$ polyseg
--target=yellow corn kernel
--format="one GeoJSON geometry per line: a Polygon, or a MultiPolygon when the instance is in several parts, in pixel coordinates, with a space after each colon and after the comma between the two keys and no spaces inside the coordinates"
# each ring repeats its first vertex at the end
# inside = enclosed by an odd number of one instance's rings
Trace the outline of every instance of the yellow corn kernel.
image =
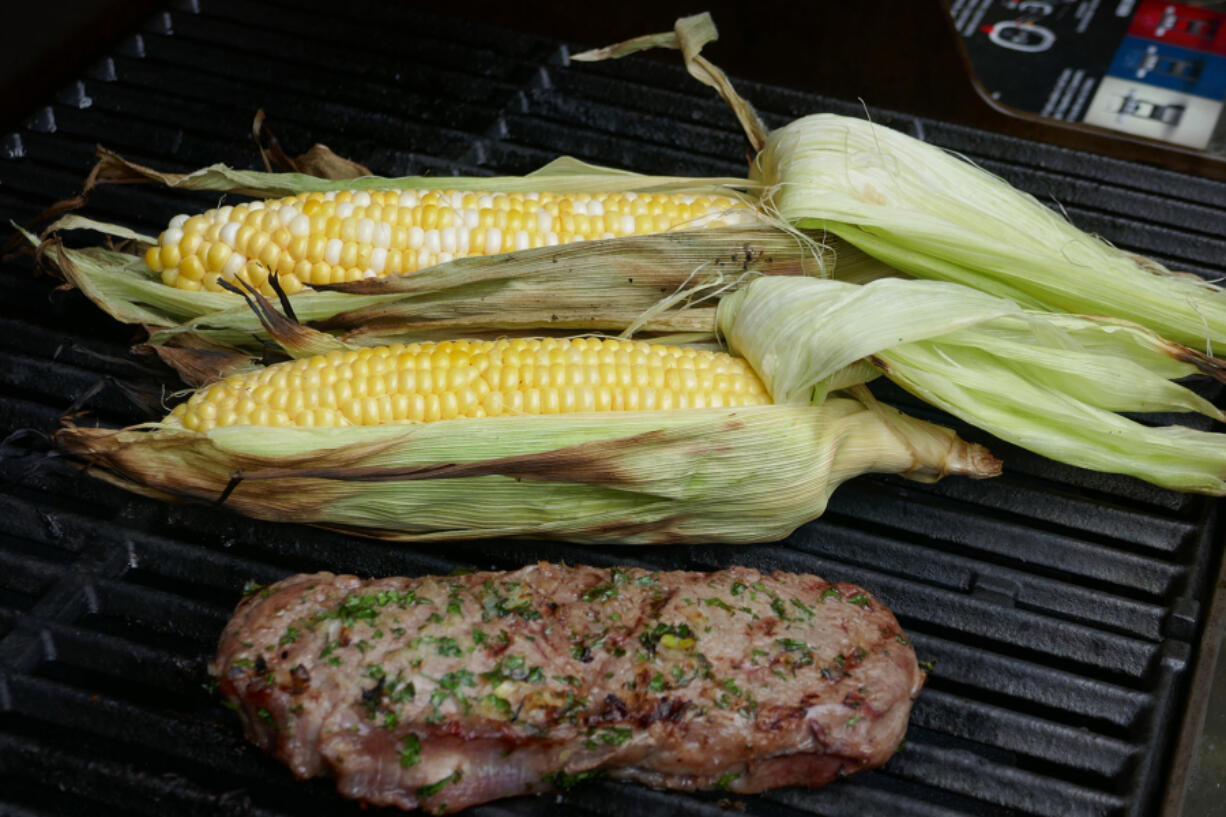
{"type": "MultiPolygon", "coordinates": [[[[388,191],[342,191],[331,196],[316,192],[209,211],[201,215],[176,217],[155,246],[145,253],[146,264],[154,273],[177,270],[164,281],[200,281],[177,273],[181,260],[198,255],[206,273],[231,277],[237,272],[225,265],[232,253],[263,262],[277,276],[293,274],[300,283],[322,281],[324,275],[298,268],[299,261],[327,262],[331,280],[355,280],[366,275],[404,274],[456,258],[495,254],[587,240],[670,230],[708,215],[723,217],[749,208],[724,196],[600,193],[562,194],[392,190],[388,191]],[[340,241],[330,254],[331,238],[340,241]]],[[[716,223],[709,217],[702,224],[716,223]]]]}
{"type": "MultiPolygon", "coordinates": [[[[618,410],[667,410],[707,406],[764,404],[770,401],[762,382],[743,360],[719,353],[704,357],[723,372],[704,380],[683,365],[694,360],[692,350],[653,346],[644,342],[583,339],[572,341],[547,338],[542,340],[455,341],[370,348],[289,362],[233,377],[195,393],[167,419],[198,431],[229,424],[368,425],[392,422],[618,410]]],[[[282,276],[282,287],[302,287],[296,273],[282,276]]],[[[251,261],[242,273],[249,276],[259,265],[251,261]]]]}

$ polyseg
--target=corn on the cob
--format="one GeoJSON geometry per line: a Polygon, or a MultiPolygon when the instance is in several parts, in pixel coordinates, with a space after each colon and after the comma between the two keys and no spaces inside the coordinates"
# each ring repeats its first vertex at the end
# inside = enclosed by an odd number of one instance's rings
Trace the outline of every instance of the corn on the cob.
{"type": "Polygon", "coordinates": [[[775,541],[824,511],[829,495],[844,481],[865,472],[901,473],[927,482],[951,473],[982,477],[999,474],[999,463],[981,447],[964,442],[949,431],[880,406],[833,397],[820,406],[769,405],[704,409],[513,416],[326,428],[221,427],[201,432],[165,424],[121,430],[70,426],[56,434],[59,447],[90,463],[93,475],[147,495],[195,500],[263,519],[313,524],[400,541],[443,541],[484,537],[526,536],[596,543],[690,543],[775,541]]]}
{"type": "Polygon", "coordinates": [[[236,375],[197,392],[173,411],[167,422],[198,431],[233,425],[318,427],[381,424],[395,422],[595,411],[638,411],[763,405],[771,402],[761,381],[744,360],[716,352],[617,340],[548,338],[489,341],[461,341],[389,346],[326,354],[279,364],[251,373],[236,375]]]}
{"type": "Polygon", "coordinates": [[[268,295],[274,292],[267,278],[275,274],[283,290],[291,294],[306,286],[339,283],[412,272],[462,257],[491,255],[574,242],[662,232],[681,226],[718,226],[751,222],[753,210],[730,198],[714,195],[610,193],[555,194],[550,192],[502,193],[410,189],[313,192],[283,198],[217,208],[195,216],[177,215],[144,257],[147,265],[168,284],[190,290],[222,291],[221,281],[241,280],[268,295]]]}

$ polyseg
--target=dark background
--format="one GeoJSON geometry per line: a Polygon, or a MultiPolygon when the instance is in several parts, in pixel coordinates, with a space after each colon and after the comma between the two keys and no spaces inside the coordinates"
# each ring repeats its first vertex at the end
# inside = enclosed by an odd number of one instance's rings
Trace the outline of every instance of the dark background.
{"type": "MultiPolygon", "coordinates": [[[[605,45],[642,34],[668,30],[677,16],[710,10],[721,32],[720,41],[707,47],[703,54],[732,75],[844,99],[861,99],[871,106],[940,119],[1226,180],[1226,162],[1195,151],[1067,123],[1058,123],[1010,110],[990,101],[977,87],[959,39],[948,22],[943,0],[820,0],[801,2],[705,0],[607,3],[571,2],[522,3],[469,0],[451,6],[407,0],[388,0],[581,44],[605,45]]],[[[162,4],[148,0],[58,0],[53,3],[8,0],[3,24],[0,28],[0,132],[11,130],[40,102],[108,50],[117,38],[162,4]]],[[[344,50],[359,48],[361,43],[338,43],[336,54],[321,55],[321,59],[343,58],[344,50]]],[[[677,55],[660,52],[652,58],[676,62],[677,55]]],[[[179,4],[190,7],[193,0],[180,0],[179,4]]]]}

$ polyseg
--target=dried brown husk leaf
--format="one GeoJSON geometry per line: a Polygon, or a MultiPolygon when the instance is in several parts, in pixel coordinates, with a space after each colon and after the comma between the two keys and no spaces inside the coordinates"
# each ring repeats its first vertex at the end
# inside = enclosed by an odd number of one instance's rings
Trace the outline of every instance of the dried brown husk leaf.
{"type": "MultiPolygon", "coordinates": [[[[246,294],[189,292],[164,285],[136,256],[101,247],[66,248],[55,233],[40,244],[43,259],[55,264],[68,281],[116,319],[149,327],[151,346],[203,347],[258,359],[274,344],[292,356],[308,356],[335,348],[448,338],[583,332],[677,334],[714,337],[713,307],[720,297],[763,275],[824,275],[837,264],[852,269],[865,263],[863,255],[816,242],[812,237],[772,228],[725,227],[681,231],[537,249],[496,256],[460,259],[415,273],[302,292],[289,297],[294,319],[287,318],[281,304],[246,294]]],[[[57,230],[87,229],[137,243],[152,240],[125,229],[70,214],[56,223],[57,230]]],[[[185,377],[198,384],[202,375],[196,360],[185,377]]]]}

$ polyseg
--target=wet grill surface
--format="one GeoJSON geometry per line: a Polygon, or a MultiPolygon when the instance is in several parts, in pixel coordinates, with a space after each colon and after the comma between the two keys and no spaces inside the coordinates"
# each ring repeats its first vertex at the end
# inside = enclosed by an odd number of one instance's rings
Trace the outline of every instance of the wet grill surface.
{"type": "MultiPolygon", "coordinates": [[[[825,518],[768,547],[590,548],[531,542],[400,548],[298,527],[254,522],[212,508],[167,506],[113,489],[46,455],[41,436],[74,404],[109,424],[148,420],[176,381],[165,368],[127,351],[140,332],[113,323],[76,293],[61,293],[22,260],[6,264],[0,281],[0,427],[8,437],[0,462],[0,810],[7,814],[359,814],[324,781],[302,783],[243,741],[236,720],[205,687],[204,664],[244,584],[319,569],[374,575],[422,575],[467,566],[510,569],[537,560],[715,569],[732,563],[805,571],[864,585],[894,610],[935,672],[916,704],[906,745],[884,768],[817,791],[783,790],[735,801],[604,782],[583,785],[565,796],[511,799],[473,813],[712,814],[735,808],[763,815],[1156,815],[1220,541],[1220,503],[1058,465],[962,429],[1006,459],[1008,473],[998,480],[921,486],[892,478],[860,478],[839,489],[825,518]]],[[[291,153],[320,141],[384,174],[523,174],[562,154],[649,173],[714,175],[743,173],[744,144],[723,104],[674,65],[647,60],[572,66],[558,43],[363,0],[348,3],[343,17],[330,4],[198,0],[159,14],[0,144],[0,216],[22,222],[80,187],[97,143],[160,169],[185,170],[216,162],[255,167],[249,121],[259,106],[291,153]],[[323,30],[370,47],[341,55],[325,48],[323,30]],[[372,41],[371,24],[399,36],[372,41]]],[[[1226,185],[934,122],[871,111],[875,120],[960,152],[1044,200],[1057,201],[1075,222],[1123,246],[1210,277],[1226,272],[1226,185]]],[[[141,187],[98,190],[87,213],[155,235],[173,213],[212,205],[211,199],[141,187]]],[[[740,82],[772,126],[817,109],[860,115],[860,105],[740,82]]],[[[924,417],[940,418],[902,395],[888,395],[924,417]]]]}

